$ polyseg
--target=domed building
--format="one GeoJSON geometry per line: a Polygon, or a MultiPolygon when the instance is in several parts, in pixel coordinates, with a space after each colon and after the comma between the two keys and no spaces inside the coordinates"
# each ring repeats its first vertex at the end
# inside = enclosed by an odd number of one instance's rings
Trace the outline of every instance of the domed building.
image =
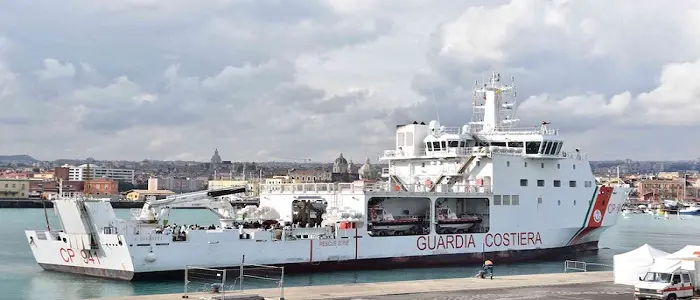
{"type": "Polygon", "coordinates": [[[372,168],[370,163],[370,159],[367,157],[364,165],[359,168],[358,172],[359,178],[362,180],[374,180],[376,179],[375,174],[372,168]]]}
{"type": "Polygon", "coordinates": [[[347,160],[343,157],[343,153],[340,153],[339,157],[334,161],[333,168],[332,172],[340,174],[349,172],[349,167],[350,167],[347,160]]]}
{"type": "Polygon", "coordinates": [[[210,170],[216,170],[222,162],[222,160],[220,156],[217,148],[214,153],[210,160],[210,164],[209,166],[210,170]]]}
{"type": "Polygon", "coordinates": [[[331,182],[351,182],[359,179],[359,176],[357,172],[354,172],[352,162],[345,159],[342,153],[340,153],[338,158],[334,160],[331,176],[331,182]]]}

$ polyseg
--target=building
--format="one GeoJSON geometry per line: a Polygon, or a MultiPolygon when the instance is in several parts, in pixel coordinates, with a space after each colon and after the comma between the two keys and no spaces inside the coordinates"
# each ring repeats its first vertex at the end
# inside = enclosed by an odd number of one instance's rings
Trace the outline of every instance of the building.
{"type": "Polygon", "coordinates": [[[334,162],[333,167],[331,175],[331,182],[351,182],[359,179],[359,174],[353,170],[353,163],[348,161],[344,158],[341,152],[339,156],[334,162]]]}
{"type": "Polygon", "coordinates": [[[61,179],[65,181],[67,181],[69,180],[70,168],[68,167],[58,167],[54,168],[54,177],[56,180],[61,179]]]}
{"type": "Polygon", "coordinates": [[[249,194],[255,195],[259,195],[259,184],[256,182],[251,182],[243,180],[210,180],[208,184],[208,188],[209,190],[225,188],[245,186],[249,194]]]}
{"type": "Polygon", "coordinates": [[[332,173],[326,170],[317,170],[312,169],[308,170],[294,170],[289,172],[289,176],[291,180],[295,182],[310,183],[331,182],[332,178],[332,173]]]}
{"type": "Polygon", "coordinates": [[[682,179],[667,180],[651,179],[639,181],[637,189],[640,197],[641,198],[648,201],[679,200],[683,198],[684,184],[684,180],[682,179]]]}
{"type": "Polygon", "coordinates": [[[14,179],[0,178],[0,198],[21,199],[27,199],[29,196],[29,179],[14,179]]]}
{"type": "Polygon", "coordinates": [[[291,179],[291,176],[274,176],[271,178],[266,178],[265,180],[265,184],[270,185],[276,185],[283,184],[291,183],[295,182],[291,179]]]}
{"type": "Polygon", "coordinates": [[[210,160],[210,164],[209,166],[211,170],[216,170],[222,162],[222,160],[219,154],[218,149],[215,149],[215,151],[211,159],[210,160]]]}
{"type": "Polygon", "coordinates": [[[55,173],[53,172],[45,172],[41,173],[36,173],[32,175],[32,178],[35,179],[50,180],[54,179],[55,175],[55,173]]]}
{"type": "Polygon", "coordinates": [[[161,189],[175,191],[179,193],[198,191],[206,189],[208,178],[205,177],[201,178],[172,177],[171,177],[165,177],[161,178],[158,178],[158,189],[161,189]]]}
{"type": "Polygon", "coordinates": [[[148,190],[131,190],[124,193],[127,200],[136,201],[144,201],[151,197],[157,199],[163,199],[170,195],[174,195],[175,192],[168,190],[162,190],[158,189],[158,178],[149,178],[148,183],[148,190]]]}
{"type": "MultiPolygon", "coordinates": [[[[50,180],[32,179],[29,183],[29,193],[30,197],[34,198],[38,198],[47,199],[57,196],[59,192],[59,183],[54,180],[50,180]]],[[[84,181],[62,181],[62,188],[63,194],[69,197],[78,196],[76,195],[84,193],[84,181]]]]}
{"type": "Polygon", "coordinates": [[[104,178],[109,179],[129,182],[134,183],[134,176],[135,172],[131,169],[114,169],[104,168],[94,164],[85,164],[75,167],[69,167],[68,179],[82,181],[88,179],[93,179],[104,178]],[[87,173],[89,168],[89,174],[87,173]]]}
{"type": "Polygon", "coordinates": [[[88,195],[102,196],[113,195],[119,195],[118,189],[118,185],[117,181],[104,178],[96,179],[90,180],[85,182],[84,193],[88,195]]]}

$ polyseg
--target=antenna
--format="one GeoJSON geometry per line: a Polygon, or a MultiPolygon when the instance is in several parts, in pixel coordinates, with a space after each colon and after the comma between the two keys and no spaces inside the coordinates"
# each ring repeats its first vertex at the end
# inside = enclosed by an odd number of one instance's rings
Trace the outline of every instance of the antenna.
{"type": "Polygon", "coordinates": [[[434,106],[437,119],[438,122],[440,122],[439,110],[438,110],[436,98],[435,96],[434,89],[431,89],[433,101],[434,102],[434,106]]]}

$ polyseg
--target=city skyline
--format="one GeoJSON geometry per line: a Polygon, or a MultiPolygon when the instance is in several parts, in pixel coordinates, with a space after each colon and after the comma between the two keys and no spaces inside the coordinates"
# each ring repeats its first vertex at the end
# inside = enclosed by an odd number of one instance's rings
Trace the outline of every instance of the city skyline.
{"type": "Polygon", "coordinates": [[[359,163],[367,156],[374,162],[383,149],[393,149],[395,125],[439,119],[443,125],[459,127],[471,119],[471,87],[495,69],[509,79],[513,76],[518,87],[520,126],[535,126],[545,119],[563,134],[566,149],[580,148],[592,160],[678,160],[695,158],[700,141],[692,138],[700,128],[699,85],[692,77],[700,68],[700,43],[695,42],[700,34],[700,4],[690,0],[679,0],[670,6],[660,1],[491,1],[485,6],[482,1],[368,0],[357,1],[327,0],[294,2],[266,1],[240,2],[134,1],[100,4],[84,0],[63,1],[7,2],[0,5],[0,89],[2,154],[28,154],[40,160],[88,157],[138,161],[144,158],[207,162],[216,147],[224,159],[236,161],[276,161],[286,158],[332,161],[341,151],[359,163]]]}

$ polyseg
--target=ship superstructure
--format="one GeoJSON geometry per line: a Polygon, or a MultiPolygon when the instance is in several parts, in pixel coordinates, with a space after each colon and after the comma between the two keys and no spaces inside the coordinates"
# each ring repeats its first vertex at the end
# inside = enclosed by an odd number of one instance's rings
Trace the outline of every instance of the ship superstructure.
{"type": "Polygon", "coordinates": [[[493,74],[488,82],[476,85],[473,98],[474,118],[462,127],[445,127],[437,121],[419,122],[397,126],[395,147],[379,156],[390,165],[381,173],[382,181],[373,181],[366,178],[350,183],[286,183],[261,185],[260,207],[233,208],[223,197],[241,192],[235,189],[195,192],[150,201],[129,220],[117,219],[108,201],[80,198],[62,198],[54,201],[63,230],[32,230],[25,233],[36,260],[44,269],[128,280],[184,269],[185,265],[215,267],[236,266],[244,256],[246,263],[285,265],[289,271],[335,270],[447,265],[451,266],[482,261],[485,256],[501,262],[531,259],[575,251],[596,249],[600,234],[615,223],[617,215],[630,190],[629,186],[597,186],[586,155],[578,150],[564,151],[564,139],[544,121],[537,127],[517,128],[514,84],[501,84],[500,74],[493,74]],[[220,225],[206,228],[173,228],[168,218],[170,209],[193,206],[208,208],[220,218],[220,225]]]}

